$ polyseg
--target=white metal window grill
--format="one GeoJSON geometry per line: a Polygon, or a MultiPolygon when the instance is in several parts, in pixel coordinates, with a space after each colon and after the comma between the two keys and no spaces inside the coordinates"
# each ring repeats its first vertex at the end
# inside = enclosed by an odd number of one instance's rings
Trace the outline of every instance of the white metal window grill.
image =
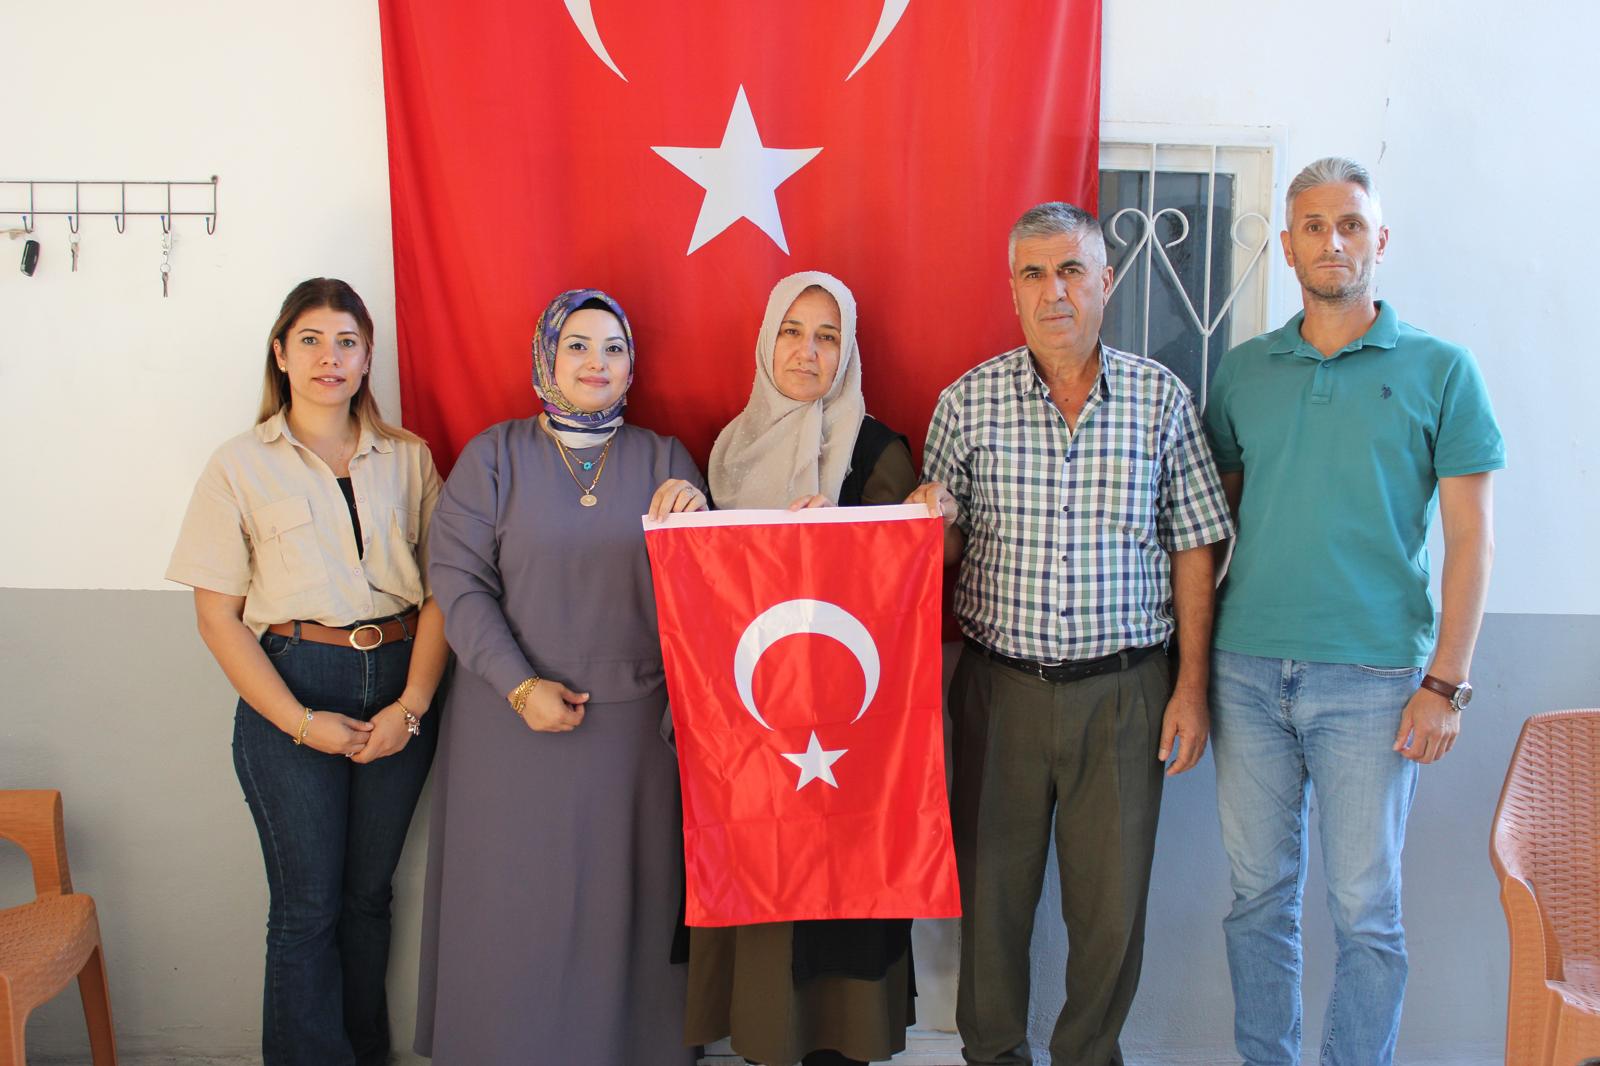
{"type": "Polygon", "coordinates": [[[1151,356],[1171,368],[1192,390],[1198,408],[1204,409],[1210,379],[1224,351],[1266,329],[1269,244],[1272,240],[1273,159],[1271,147],[1102,140],[1100,160],[1100,211],[1115,279],[1102,333],[1111,346],[1151,356]]]}

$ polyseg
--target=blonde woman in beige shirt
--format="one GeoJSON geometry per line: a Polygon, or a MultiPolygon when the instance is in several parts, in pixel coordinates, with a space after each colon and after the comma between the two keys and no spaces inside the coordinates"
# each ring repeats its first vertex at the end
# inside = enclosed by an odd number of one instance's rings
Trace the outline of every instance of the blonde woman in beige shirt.
{"type": "Polygon", "coordinates": [[[428,716],[448,656],[441,618],[426,585],[426,545],[440,480],[423,440],[381,419],[369,382],[374,328],[363,302],[345,282],[318,278],[297,285],[284,302],[268,345],[263,402],[254,428],[218,448],[196,486],[166,577],[194,587],[199,633],[240,696],[235,715],[234,762],[260,837],[270,890],[262,1041],[265,1066],[340,1066],[386,1063],[390,1046],[384,986],[390,935],[390,883],[433,754],[437,732],[428,716]]]}

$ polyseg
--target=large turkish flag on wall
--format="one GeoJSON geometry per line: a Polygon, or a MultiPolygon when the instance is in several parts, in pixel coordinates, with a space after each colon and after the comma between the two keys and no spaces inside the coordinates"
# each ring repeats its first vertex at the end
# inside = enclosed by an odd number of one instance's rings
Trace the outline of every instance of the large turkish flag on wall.
{"type": "Polygon", "coordinates": [[[381,0],[403,421],[430,441],[446,471],[467,439],[493,422],[534,412],[528,352],[538,314],[558,291],[594,285],[615,294],[632,318],[640,355],[628,418],[682,439],[703,464],[714,436],[750,395],[756,334],[772,284],[797,269],[822,269],[841,277],[857,293],[864,387],[870,412],[920,445],[937,392],[975,363],[1021,342],[1006,283],[1005,234],[1020,212],[1040,200],[1065,199],[1096,209],[1100,0],[986,3],[969,0],[449,0],[381,0]]]}
{"type": "Polygon", "coordinates": [[[943,525],[919,506],[779,512],[737,511],[674,516],[663,526],[645,522],[683,789],[688,925],[715,926],[817,918],[953,917],[960,913],[944,772],[939,631],[943,525]]]}

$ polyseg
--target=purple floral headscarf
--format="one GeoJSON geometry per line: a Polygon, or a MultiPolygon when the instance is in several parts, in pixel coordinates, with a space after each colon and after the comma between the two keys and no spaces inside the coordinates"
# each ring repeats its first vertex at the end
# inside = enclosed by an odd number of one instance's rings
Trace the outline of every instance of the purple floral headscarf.
{"type": "Polygon", "coordinates": [[[626,404],[626,390],[610,408],[597,412],[579,411],[564,395],[555,381],[554,368],[560,335],[566,319],[586,302],[599,301],[619,320],[629,359],[628,388],[633,380],[635,349],[630,324],[621,306],[609,295],[597,289],[576,289],[563,292],[552,300],[540,317],[532,345],[533,385],[544,405],[546,414],[560,428],[568,431],[605,433],[622,422],[622,409],[626,404]]]}

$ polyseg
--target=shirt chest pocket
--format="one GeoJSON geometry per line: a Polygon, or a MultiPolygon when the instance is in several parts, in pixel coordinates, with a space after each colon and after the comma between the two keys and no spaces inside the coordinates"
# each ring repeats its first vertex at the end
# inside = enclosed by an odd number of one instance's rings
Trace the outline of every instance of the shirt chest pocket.
{"type": "Polygon", "coordinates": [[[327,582],[326,562],[308,499],[295,495],[259,508],[248,515],[252,534],[256,563],[266,593],[270,596],[289,595],[324,586],[327,582]]]}
{"type": "Polygon", "coordinates": [[[1106,525],[1140,540],[1154,540],[1160,488],[1160,465],[1157,460],[1135,457],[1107,456],[1089,463],[1090,488],[1097,519],[1106,525]]]}
{"type": "Polygon", "coordinates": [[[392,527],[399,542],[403,543],[409,551],[414,552],[419,536],[419,528],[420,524],[418,512],[407,508],[398,507],[392,509],[392,527]]]}
{"type": "Polygon", "coordinates": [[[412,603],[420,603],[422,586],[420,569],[417,558],[417,547],[420,531],[420,517],[418,511],[404,507],[394,507],[379,511],[378,526],[368,544],[366,567],[369,584],[376,590],[388,593],[412,603]]]}

